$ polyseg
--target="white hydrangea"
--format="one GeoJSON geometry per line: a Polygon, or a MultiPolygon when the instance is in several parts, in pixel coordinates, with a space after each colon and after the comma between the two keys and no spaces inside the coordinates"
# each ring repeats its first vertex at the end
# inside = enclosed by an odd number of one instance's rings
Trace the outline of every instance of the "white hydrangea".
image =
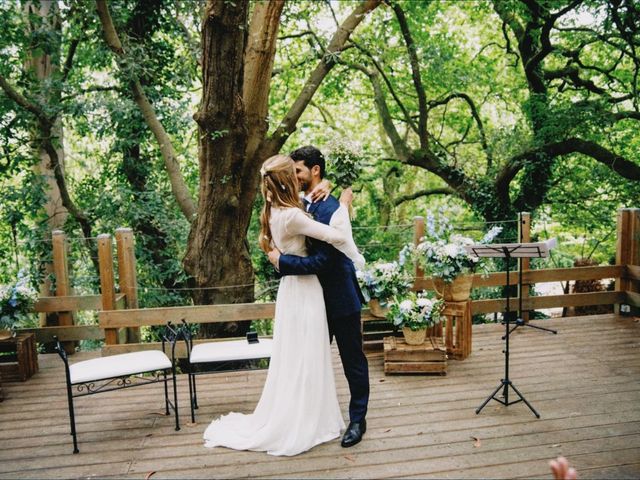
{"type": "Polygon", "coordinates": [[[413,308],[414,305],[412,301],[408,299],[403,301],[399,304],[399,308],[401,312],[406,313],[410,312],[413,308]]]}
{"type": "Polygon", "coordinates": [[[426,298],[419,298],[416,300],[416,304],[421,308],[427,307],[431,307],[432,306],[432,302],[430,299],[426,298]]]}
{"type": "Polygon", "coordinates": [[[443,251],[446,256],[453,257],[457,256],[459,252],[459,248],[457,245],[453,244],[448,244],[444,246],[443,251]]]}

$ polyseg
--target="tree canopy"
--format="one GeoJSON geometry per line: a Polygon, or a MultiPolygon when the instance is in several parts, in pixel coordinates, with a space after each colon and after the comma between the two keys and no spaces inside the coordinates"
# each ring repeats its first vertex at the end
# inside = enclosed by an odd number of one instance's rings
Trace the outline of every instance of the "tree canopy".
{"type": "MultiPolygon", "coordinates": [[[[459,223],[513,221],[518,211],[527,211],[548,228],[565,234],[573,256],[596,255],[600,262],[608,260],[616,209],[635,206],[640,195],[639,73],[640,13],[634,0],[482,0],[467,2],[390,0],[353,2],[210,0],[201,3],[166,0],[78,1],[14,0],[0,3],[0,203],[0,282],[10,281],[21,267],[45,275],[51,229],[64,228],[71,237],[88,239],[121,226],[132,226],[136,235],[142,305],[253,301],[255,273],[268,278],[270,268],[257,250],[258,168],[268,156],[310,143],[326,149],[337,139],[348,139],[361,146],[364,172],[355,186],[356,236],[370,260],[392,256],[412,235],[406,227],[413,216],[440,209],[459,223]]],[[[94,243],[84,239],[77,243],[76,272],[90,281],[75,286],[97,289],[94,243]]]]}

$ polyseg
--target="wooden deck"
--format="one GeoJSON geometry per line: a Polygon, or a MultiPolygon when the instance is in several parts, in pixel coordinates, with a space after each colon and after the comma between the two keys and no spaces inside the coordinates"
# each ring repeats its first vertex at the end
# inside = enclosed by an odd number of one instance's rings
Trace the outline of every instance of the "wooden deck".
{"type": "MultiPolygon", "coordinates": [[[[202,433],[211,418],[230,410],[250,412],[257,401],[265,376],[264,370],[205,376],[200,379],[198,424],[189,425],[186,377],[180,376],[179,385],[183,429],[175,433],[171,418],[163,417],[161,387],[157,385],[77,399],[77,421],[81,454],[73,455],[69,432],[62,363],[56,355],[40,355],[40,372],[27,382],[4,384],[6,400],[0,404],[0,478],[81,478],[96,477],[157,478],[234,478],[238,477],[329,478],[433,477],[438,478],[551,478],[547,461],[564,454],[578,470],[580,478],[640,478],[640,323],[637,319],[606,316],[544,320],[544,325],[559,329],[558,336],[523,328],[512,336],[511,379],[543,417],[537,420],[523,403],[505,407],[492,400],[478,416],[474,411],[503,378],[502,329],[499,325],[474,326],[473,353],[465,362],[450,361],[447,377],[384,376],[381,356],[370,357],[372,393],[365,441],[349,450],[341,448],[337,439],[293,458],[272,457],[262,453],[203,448],[202,433]]],[[[346,412],[348,393],[336,353],[335,364],[341,405],[346,412]]],[[[96,353],[80,353],[73,360],[88,359],[96,353]]]]}

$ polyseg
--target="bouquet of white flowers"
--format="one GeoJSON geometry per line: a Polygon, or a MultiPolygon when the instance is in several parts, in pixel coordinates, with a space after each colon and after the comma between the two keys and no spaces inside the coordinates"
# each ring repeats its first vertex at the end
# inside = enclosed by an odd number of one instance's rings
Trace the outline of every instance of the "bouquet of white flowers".
{"type": "Polygon", "coordinates": [[[411,276],[401,268],[397,262],[376,262],[363,271],[357,271],[357,275],[365,300],[378,299],[383,307],[390,300],[396,297],[405,295],[410,289],[412,282],[411,276]]]}
{"type": "Polygon", "coordinates": [[[391,303],[387,317],[396,327],[405,328],[405,327],[415,331],[428,328],[440,323],[441,319],[441,313],[445,303],[441,300],[435,300],[427,298],[424,294],[416,294],[411,291],[404,299],[391,303]]]}
{"type": "Polygon", "coordinates": [[[29,285],[29,277],[20,272],[18,275],[18,280],[15,285],[0,285],[0,329],[12,329],[22,320],[32,313],[33,306],[38,298],[38,292],[29,285]]]}
{"type": "Polygon", "coordinates": [[[362,162],[363,156],[362,148],[355,142],[343,139],[336,139],[328,144],[328,176],[331,181],[341,188],[346,188],[351,186],[358,180],[363,168],[362,162]]]}

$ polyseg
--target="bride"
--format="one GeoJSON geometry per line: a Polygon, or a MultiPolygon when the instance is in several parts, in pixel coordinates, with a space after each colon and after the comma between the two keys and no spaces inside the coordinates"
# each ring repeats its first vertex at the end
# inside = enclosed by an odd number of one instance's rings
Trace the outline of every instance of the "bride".
{"type": "MultiPolygon", "coordinates": [[[[243,414],[232,412],[213,421],[204,432],[205,447],[222,446],[239,450],[265,451],[272,455],[295,455],[310,449],[316,445],[337,438],[345,427],[338,401],[332,365],[327,321],[322,288],[316,275],[292,275],[281,278],[276,300],[272,355],[263,392],[253,414],[243,414]]],[[[293,160],[289,156],[277,155],[265,161],[261,169],[261,188],[265,203],[262,213],[260,247],[268,253],[274,246],[284,253],[306,256],[305,237],[312,237],[331,244],[344,253],[361,269],[364,264],[364,259],[353,242],[348,212],[341,196],[341,206],[335,213],[330,227],[312,220],[302,209],[293,160]]]]}

